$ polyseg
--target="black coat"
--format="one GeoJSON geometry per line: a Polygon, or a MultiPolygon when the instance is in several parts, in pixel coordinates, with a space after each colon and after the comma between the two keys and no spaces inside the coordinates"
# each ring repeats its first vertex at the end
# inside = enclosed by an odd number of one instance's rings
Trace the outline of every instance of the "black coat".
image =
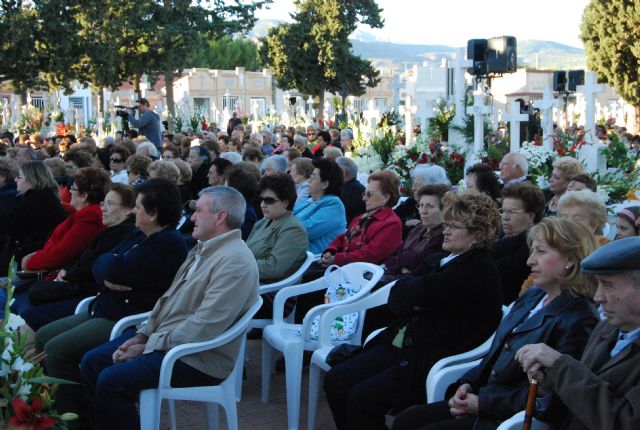
{"type": "Polygon", "coordinates": [[[23,256],[36,251],[43,247],[50,234],[57,225],[66,219],[67,215],[62,206],[55,190],[49,189],[31,189],[24,193],[14,209],[0,216],[0,231],[9,234],[10,246],[9,254],[15,254],[18,264],[23,256]]]}
{"type": "MultiPolygon", "coordinates": [[[[470,383],[474,393],[479,394],[479,417],[473,430],[496,429],[500,422],[525,409],[529,384],[526,374],[514,359],[516,352],[524,345],[535,343],[544,343],[561,352],[576,357],[580,357],[590,335],[599,320],[595,306],[585,297],[573,295],[566,290],[530,318],[525,321],[530,312],[539,302],[546,293],[541,289],[534,286],[515,302],[513,308],[501,323],[488,353],[479,365],[465,374],[462,379],[449,387],[447,394],[448,399],[462,383],[470,383]]],[[[543,415],[541,419],[549,419],[543,415]]]]}
{"type": "Polygon", "coordinates": [[[101,287],[96,284],[92,272],[92,267],[95,260],[101,255],[112,250],[135,228],[135,220],[133,216],[129,216],[126,220],[115,226],[110,227],[101,232],[91,245],[82,253],[80,257],[69,266],[66,270],[65,281],[76,284],[79,288],[79,295],[85,296],[94,295],[98,292],[101,287]]]}
{"type": "Polygon", "coordinates": [[[526,241],[527,230],[513,237],[505,237],[495,242],[490,252],[494,259],[501,277],[503,290],[503,304],[508,305],[517,299],[523,283],[530,274],[530,268],[527,264],[529,253],[529,248],[526,241]]]}
{"type": "Polygon", "coordinates": [[[411,227],[406,226],[406,222],[410,220],[420,220],[420,216],[417,207],[417,201],[412,197],[408,197],[405,201],[399,204],[394,210],[397,216],[401,219],[403,228],[403,239],[407,239],[408,233],[412,230],[413,226],[411,227]]]}
{"type": "Polygon", "coordinates": [[[192,178],[189,187],[192,196],[198,196],[198,193],[204,188],[209,186],[208,178],[208,174],[211,164],[210,162],[203,162],[197,170],[193,172],[192,178]]]}
{"type": "Polygon", "coordinates": [[[366,208],[363,199],[363,194],[365,191],[365,186],[360,183],[356,178],[352,178],[352,179],[342,184],[340,198],[345,208],[346,222],[348,226],[355,217],[365,212],[366,208]]]}
{"type": "Polygon", "coordinates": [[[399,411],[416,402],[424,399],[425,380],[430,368],[441,358],[469,350],[481,344],[494,332],[502,317],[501,283],[497,269],[487,249],[471,249],[441,267],[438,262],[430,266],[426,265],[421,269],[402,279],[391,289],[388,302],[389,307],[399,318],[376,339],[372,346],[383,342],[392,342],[399,329],[406,326],[399,361],[395,369],[394,384],[394,410],[399,411]]]}

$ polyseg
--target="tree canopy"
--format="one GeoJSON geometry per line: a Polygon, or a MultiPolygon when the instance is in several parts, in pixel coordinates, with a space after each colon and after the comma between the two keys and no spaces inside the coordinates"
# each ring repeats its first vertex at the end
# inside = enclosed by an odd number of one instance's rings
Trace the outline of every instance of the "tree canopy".
{"type": "Polygon", "coordinates": [[[325,91],[337,92],[360,95],[365,91],[366,87],[374,87],[379,81],[379,74],[369,62],[351,52],[352,46],[348,38],[360,22],[375,28],[381,28],[384,22],[380,16],[381,10],[373,0],[295,0],[296,11],[292,16],[294,22],[279,25],[270,29],[266,37],[262,38],[259,53],[262,60],[273,72],[278,86],[284,89],[297,89],[304,93],[319,97],[319,116],[322,117],[325,91]]]}
{"type": "Polygon", "coordinates": [[[4,29],[11,29],[0,34],[0,53],[5,61],[0,64],[0,79],[12,81],[17,91],[32,88],[39,82],[45,82],[52,88],[70,88],[74,80],[90,85],[96,89],[104,87],[116,88],[124,81],[138,82],[143,73],[153,77],[164,73],[167,86],[168,109],[173,110],[172,79],[186,67],[190,67],[190,59],[211,41],[231,34],[241,34],[252,28],[256,20],[255,10],[272,1],[270,0],[152,0],[34,0],[28,2],[21,0],[4,0],[0,4],[0,23],[4,29]]]}
{"type": "Polygon", "coordinates": [[[636,106],[636,112],[640,112],[640,5],[637,1],[625,0],[591,0],[584,11],[582,20],[580,37],[584,41],[588,67],[599,75],[600,79],[612,85],[624,100],[636,106]]]}
{"type": "Polygon", "coordinates": [[[258,71],[262,69],[263,65],[259,58],[257,45],[252,40],[244,38],[232,38],[227,35],[219,39],[210,40],[205,44],[199,48],[190,61],[190,66],[195,67],[204,67],[214,69],[229,70],[238,67],[243,67],[247,70],[252,71],[258,71]]]}

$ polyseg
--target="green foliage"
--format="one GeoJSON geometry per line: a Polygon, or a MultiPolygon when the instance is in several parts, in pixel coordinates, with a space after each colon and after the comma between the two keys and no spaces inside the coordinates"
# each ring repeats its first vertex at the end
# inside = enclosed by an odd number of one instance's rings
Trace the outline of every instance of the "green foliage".
{"type": "Polygon", "coordinates": [[[18,0],[3,0],[0,4],[0,29],[0,54],[0,77],[0,81],[10,81],[13,87],[17,93],[25,93],[28,88],[34,88],[42,85],[40,74],[43,60],[37,35],[43,27],[38,19],[37,10],[29,3],[18,0]]]}
{"type": "Polygon", "coordinates": [[[389,161],[390,157],[397,145],[398,138],[394,124],[389,123],[385,121],[376,131],[376,135],[371,139],[371,145],[380,156],[384,165],[386,165],[389,161]]]}
{"type": "Polygon", "coordinates": [[[368,61],[352,54],[352,47],[348,37],[356,28],[359,23],[365,23],[374,28],[382,28],[381,11],[373,0],[299,0],[294,3],[298,11],[292,14],[293,23],[282,24],[270,29],[266,37],[262,38],[259,53],[261,59],[273,72],[278,86],[284,89],[296,88],[306,94],[314,95],[320,97],[319,114],[322,115],[324,91],[329,91],[357,95],[363,94],[367,86],[374,87],[379,81],[379,74],[368,61]]]}
{"type": "Polygon", "coordinates": [[[430,139],[441,141],[448,141],[448,128],[455,115],[455,105],[450,105],[443,99],[439,99],[436,109],[436,115],[429,119],[428,135],[430,139]]]}
{"type": "Polygon", "coordinates": [[[630,151],[626,143],[622,141],[617,133],[609,133],[609,145],[601,150],[605,158],[606,158],[608,167],[611,167],[619,169],[623,172],[629,172],[633,170],[636,162],[635,154],[630,151]]]}
{"type": "Polygon", "coordinates": [[[247,70],[252,71],[257,71],[262,69],[263,65],[258,54],[258,49],[256,44],[250,39],[240,38],[233,39],[227,35],[219,39],[206,41],[206,44],[198,48],[189,62],[190,67],[204,67],[214,69],[231,70],[237,67],[243,67],[247,70]]]}
{"type": "Polygon", "coordinates": [[[613,86],[625,101],[636,106],[640,106],[640,5],[637,1],[621,0],[591,0],[584,10],[580,36],[584,43],[588,67],[598,73],[599,77],[613,86]]]}

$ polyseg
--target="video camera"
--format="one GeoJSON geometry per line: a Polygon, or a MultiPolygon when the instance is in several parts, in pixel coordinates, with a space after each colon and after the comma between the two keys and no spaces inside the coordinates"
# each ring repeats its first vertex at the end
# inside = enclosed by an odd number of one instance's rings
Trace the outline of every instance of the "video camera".
{"type": "Polygon", "coordinates": [[[137,108],[137,106],[129,107],[121,105],[115,105],[116,110],[115,115],[123,118],[127,120],[128,116],[127,112],[125,112],[125,109],[130,109],[135,111],[137,108]]]}

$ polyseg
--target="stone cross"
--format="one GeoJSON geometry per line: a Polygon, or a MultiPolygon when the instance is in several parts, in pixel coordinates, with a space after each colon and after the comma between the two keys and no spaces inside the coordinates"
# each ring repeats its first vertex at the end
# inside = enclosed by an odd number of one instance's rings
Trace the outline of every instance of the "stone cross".
{"type": "Polygon", "coordinates": [[[491,107],[485,104],[484,95],[482,91],[479,88],[474,94],[474,105],[467,107],[466,111],[468,115],[473,115],[474,119],[474,143],[473,148],[474,154],[484,149],[484,116],[490,114],[492,111],[491,107]]]}
{"type": "Polygon", "coordinates": [[[373,99],[370,99],[368,105],[368,109],[363,112],[364,119],[367,121],[369,128],[369,136],[372,140],[375,136],[378,119],[380,118],[380,111],[375,108],[375,103],[373,99]]]}
{"type": "Polygon", "coordinates": [[[405,139],[406,145],[410,145],[414,142],[413,131],[413,116],[417,110],[417,106],[412,105],[411,95],[407,95],[405,101],[405,105],[400,107],[400,113],[404,115],[404,119],[405,139]]]}
{"type": "Polygon", "coordinates": [[[2,100],[2,125],[6,130],[9,126],[9,122],[10,118],[9,117],[8,100],[4,98],[2,100]]]}
{"type": "Polygon", "coordinates": [[[587,143],[592,144],[597,142],[597,138],[595,134],[595,95],[598,93],[604,92],[604,84],[597,84],[597,76],[595,72],[585,72],[585,84],[577,86],[577,92],[582,93],[585,101],[585,139],[587,143]]]}
{"type": "MultiPolygon", "coordinates": [[[[466,68],[473,66],[473,61],[465,59],[465,48],[459,48],[456,50],[455,61],[448,61],[447,66],[454,69],[454,78],[453,97],[455,105],[455,116],[451,122],[451,126],[463,126],[465,114],[465,88],[466,84],[465,79],[466,68]]],[[[455,129],[449,128],[449,143],[458,144],[464,144],[464,138],[462,134],[455,129]]]]}
{"type": "Polygon", "coordinates": [[[512,101],[510,105],[510,110],[508,114],[503,114],[502,118],[510,123],[509,127],[510,129],[510,152],[517,152],[519,149],[521,144],[520,139],[520,123],[528,121],[530,115],[520,113],[520,103],[516,101],[512,101]]]}
{"type": "Polygon", "coordinates": [[[548,150],[553,150],[553,107],[562,107],[562,101],[554,97],[552,86],[545,86],[543,94],[543,99],[534,101],[534,107],[540,109],[542,116],[542,122],[541,124],[543,132],[543,147],[548,150]]]}
{"type": "Polygon", "coordinates": [[[21,109],[21,96],[16,94],[13,94],[11,100],[12,100],[11,117],[11,125],[13,126],[18,120],[20,115],[21,109]]]}

